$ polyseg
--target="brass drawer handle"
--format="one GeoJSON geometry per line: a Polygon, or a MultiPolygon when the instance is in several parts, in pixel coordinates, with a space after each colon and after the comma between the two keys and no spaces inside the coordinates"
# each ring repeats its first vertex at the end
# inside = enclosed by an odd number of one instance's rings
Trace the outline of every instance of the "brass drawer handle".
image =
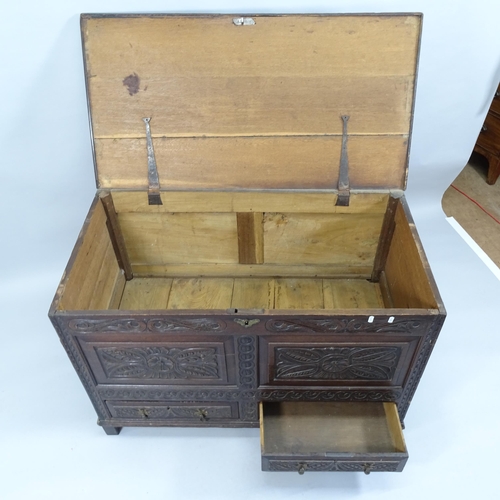
{"type": "Polygon", "coordinates": [[[197,409],[195,413],[195,415],[199,417],[200,419],[200,421],[204,422],[208,421],[208,411],[205,409],[197,409]]]}
{"type": "Polygon", "coordinates": [[[306,465],[304,464],[299,464],[298,471],[299,475],[303,475],[306,469],[306,465]]]}
{"type": "Polygon", "coordinates": [[[373,468],[373,464],[369,463],[365,464],[364,463],[363,470],[366,475],[369,475],[373,468]]]}
{"type": "Polygon", "coordinates": [[[488,130],[487,126],[485,125],[483,125],[481,129],[481,132],[487,132],[488,130]]]}

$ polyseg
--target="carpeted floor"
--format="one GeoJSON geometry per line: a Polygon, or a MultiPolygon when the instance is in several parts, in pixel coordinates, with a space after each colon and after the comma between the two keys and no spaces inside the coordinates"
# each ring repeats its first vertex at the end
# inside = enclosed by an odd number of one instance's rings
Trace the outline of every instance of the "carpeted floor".
{"type": "Polygon", "coordinates": [[[487,162],[481,155],[473,154],[469,162],[447,190],[442,198],[442,207],[447,216],[452,216],[478,244],[500,268],[500,179],[492,187],[486,183],[487,162]],[[483,208],[499,221],[497,222],[474,203],[467,196],[479,203],[483,208]],[[457,189],[463,192],[461,194],[457,189]]]}

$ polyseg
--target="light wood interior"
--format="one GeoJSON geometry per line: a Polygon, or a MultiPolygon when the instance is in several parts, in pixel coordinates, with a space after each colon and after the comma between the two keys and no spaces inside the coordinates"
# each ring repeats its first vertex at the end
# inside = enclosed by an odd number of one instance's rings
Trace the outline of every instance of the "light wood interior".
{"type": "Polygon", "coordinates": [[[165,189],[331,189],[337,187],[342,128],[341,114],[349,115],[349,143],[350,181],[354,188],[403,188],[406,181],[407,154],[421,21],[420,15],[317,15],[255,16],[253,26],[235,26],[230,15],[182,16],[83,16],[82,23],[88,88],[99,186],[103,188],[147,188],[146,145],[143,117],[151,117],[151,128],[161,185],[165,189]]]}
{"type": "Polygon", "coordinates": [[[388,247],[387,262],[377,282],[371,280],[380,239],[386,232],[382,226],[388,224],[385,214],[390,199],[388,194],[352,193],[349,207],[335,207],[335,197],[328,193],[267,193],[268,203],[273,210],[281,201],[286,211],[268,213],[263,193],[208,193],[204,192],[162,193],[165,204],[160,206],[147,205],[147,192],[111,192],[112,200],[105,196],[107,210],[115,214],[113,225],[107,223],[101,199],[97,201],[89,219],[63,289],[59,309],[195,310],[314,310],[408,308],[438,308],[415,230],[399,200],[391,222],[395,227],[392,242],[388,247]],[[110,237],[110,230],[115,238],[124,242],[126,256],[133,278],[126,281],[118,265],[110,237]],[[120,238],[113,231],[123,233],[120,238]]]}
{"type": "Polygon", "coordinates": [[[200,278],[135,278],[127,282],[119,308],[125,310],[166,309],[255,309],[259,310],[278,309],[322,309],[383,308],[384,304],[379,284],[360,279],[282,278],[215,278],[204,277],[200,278]]]}
{"type": "Polygon", "coordinates": [[[338,453],[406,453],[406,448],[395,403],[353,402],[282,402],[280,403],[262,403],[261,437],[262,455],[295,457],[316,455],[323,456],[338,453]]]}
{"type": "Polygon", "coordinates": [[[96,203],[93,212],[69,273],[65,282],[64,288],[58,309],[73,310],[87,310],[115,309],[119,306],[125,283],[123,272],[119,268],[109,234],[106,228],[106,216],[102,203],[96,203]]]}

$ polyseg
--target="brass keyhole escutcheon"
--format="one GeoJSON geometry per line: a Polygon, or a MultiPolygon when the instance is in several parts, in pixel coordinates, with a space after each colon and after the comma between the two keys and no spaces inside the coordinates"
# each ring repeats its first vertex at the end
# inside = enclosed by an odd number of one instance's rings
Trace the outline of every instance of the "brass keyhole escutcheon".
{"type": "Polygon", "coordinates": [[[141,409],[139,409],[139,413],[141,414],[142,418],[148,419],[149,417],[149,413],[147,409],[143,408],[141,409]]]}
{"type": "Polygon", "coordinates": [[[241,326],[248,328],[260,322],[260,319],[234,319],[235,322],[241,326]]]}
{"type": "Polygon", "coordinates": [[[200,419],[200,421],[205,422],[208,420],[208,413],[206,409],[197,409],[195,413],[200,419]]]}

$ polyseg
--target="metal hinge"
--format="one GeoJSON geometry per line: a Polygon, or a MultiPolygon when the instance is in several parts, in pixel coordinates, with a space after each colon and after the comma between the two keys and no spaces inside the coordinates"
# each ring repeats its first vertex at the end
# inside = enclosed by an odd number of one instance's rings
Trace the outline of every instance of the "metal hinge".
{"type": "Polygon", "coordinates": [[[143,118],[146,129],[147,150],[148,168],[148,199],[149,205],[162,205],[162,202],[160,194],[160,188],[158,172],[154,151],[150,127],[150,117],[143,118]]]}
{"type": "Polygon", "coordinates": [[[338,190],[338,196],[336,204],[338,206],[349,206],[350,198],[349,169],[349,165],[347,151],[347,139],[348,141],[347,123],[349,119],[349,115],[342,115],[341,118],[343,122],[343,131],[342,138],[341,155],[339,171],[338,190]]]}
{"type": "Polygon", "coordinates": [[[232,22],[233,22],[234,25],[239,26],[255,25],[256,23],[254,19],[250,17],[242,17],[238,18],[233,18],[232,22]]]}

